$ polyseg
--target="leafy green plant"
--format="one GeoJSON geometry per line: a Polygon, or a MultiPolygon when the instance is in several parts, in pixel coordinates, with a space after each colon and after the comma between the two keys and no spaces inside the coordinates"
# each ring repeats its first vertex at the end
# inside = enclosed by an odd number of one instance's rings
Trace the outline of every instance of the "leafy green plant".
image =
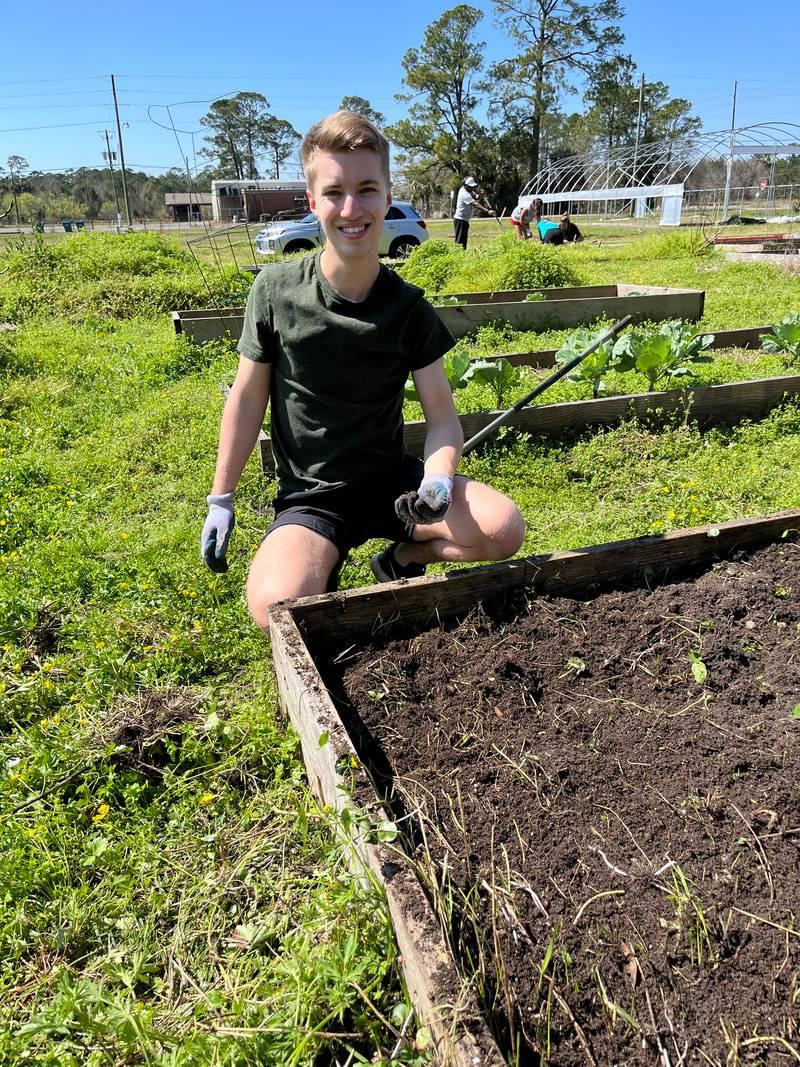
{"type": "Polygon", "coordinates": [[[713,342],[714,334],[695,334],[692,327],[676,319],[660,323],[655,329],[647,331],[634,331],[625,335],[616,342],[613,349],[615,369],[622,371],[633,370],[645,375],[648,381],[648,391],[654,391],[659,381],[692,375],[691,365],[711,362],[711,357],[706,354],[706,350],[713,342]]]}
{"type": "Polygon", "coordinates": [[[790,357],[789,362],[800,361],[800,312],[788,312],[781,321],[772,327],[772,332],[761,336],[762,346],[768,352],[785,354],[790,357]]]}
{"type": "MultiPolygon", "coordinates": [[[[613,346],[610,342],[606,342],[593,353],[588,356],[571,372],[567,376],[567,380],[578,383],[587,383],[591,385],[593,398],[597,398],[601,392],[605,391],[604,377],[608,371],[614,367],[613,346]]],[[[593,343],[599,335],[589,330],[578,330],[567,339],[556,353],[555,360],[562,365],[568,363],[593,343]]]]}
{"type": "Polygon", "coordinates": [[[466,304],[466,301],[458,298],[458,297],[454,295],[450,296],[439,297],[433,300],[433,307],[441,307],[460,306],[466,304]]]}
{"type": "Polygon", "coordinates": [[[474,380],[490,387],[494,395],[498,409],[504,407],[510,391],[519,384],[520,378],[519,368],[513,365],[507,360],[479,361],[472,364],[472,376],[474,380]]]}
{"type": "MultiPolygon", "coordinates": [[[[463,351],[453,350],[445,355],[443,360],[444,370],[451,388],[454,392],[467,386],[472,377],[474,365],[470,359],[469,354],[463,351]]],[[[405,399],[411,402],[420,403],[412,378],[409,378],[405,386],[404,393],[405,399]]]]}
{"type": "Polygon", "coordinates": [[[546,299],[545,298],[544,294],[540,292],[531,292],[526,295],[523,302],[540,302],[546,299]]]}

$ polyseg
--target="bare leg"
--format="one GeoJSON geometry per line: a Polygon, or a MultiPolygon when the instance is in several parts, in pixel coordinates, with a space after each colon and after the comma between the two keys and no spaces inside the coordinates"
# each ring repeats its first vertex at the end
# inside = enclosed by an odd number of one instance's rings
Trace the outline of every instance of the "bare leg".
{"type": "Polygon", "coordinates": [[[445,519],[441,523],[415,526],[413,543],[397,545],[395,556],[401,566],[412,562],[424,564],[438,561],[457,562],[502,560],[511,556],[521,547],[525,531],[524,522],[518,508],[510,499],[489,486],[459,476],[455,479],[451,506],[445,519]]]}
{"type": "Polygon", "coordinates": [[[282,599],[325,593],[331,573],[339,560],[339,551],[331,541],[306,527],[295,525],[286,525],[277,528],[263,541],[252,562],[246,586],[248,608],[255,622],[266,631],[268,627],[269,606],[282,599]]]}

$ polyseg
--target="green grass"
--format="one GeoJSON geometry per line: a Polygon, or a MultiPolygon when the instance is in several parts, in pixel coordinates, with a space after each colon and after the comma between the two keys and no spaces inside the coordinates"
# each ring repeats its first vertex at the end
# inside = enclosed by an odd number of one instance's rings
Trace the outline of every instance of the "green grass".
{"type": "MultiPolygon", "coordinates": [[[[267,641],[248,620],[242,590],[249,560],[267,522],[273,487],[251,461],[241,482],[230,574],[215,577],[199,563],[198,538],[213,470],[223,385],[234,373],[235,355],[227,345],[196,348],[174,334],[166,313],[131,299],[132,318],[111,317],[96,305],[48,318],[42,306],[0,339],[0,1012],[0,1061],[4,1064],[308,1064],[348,1060],[387,1063],[405,1007],[387,916],[376,890],[350,875],[330,817],[307,789],[297,739],[279,716],[267,641]]],[[[800,410],[790,403],[760,422],[702,433],[678,420],[661,427],[634,423],[554,441],[504,432],[488,448],[465,459],[462,470],[513,495],[529,525],[523,552],[536,553],[800,506],[800,410]]],[[[761,294],[763,315],[741,314],[740,323],[767,322],[794,306],[777,271],[736,270],[678,252],[665,258],[636,254],[627,259],[603,248],[566,250],[587,277],[628,270],[679,285],[704,275],[723,283],[709,298],[716,326],[728,325],[761,294]]],[[[778,356],[718,358],[703,374],[779,373],[778,356]]],[[[369,583],[369,544],[354,552],[342,575],[345,587],[369,583]]],[[[0,300],[9,289],[40,299],[41,272],[0,279],[0,300]]],[[[546,348],[553,334],[527,339],[489,331],[478,344],[546,348]]],[[[428,1062],[414,1027],[397,1063],[428,1062]]],[[[458,402],[488,406],[478,388],[458,402]]]]}

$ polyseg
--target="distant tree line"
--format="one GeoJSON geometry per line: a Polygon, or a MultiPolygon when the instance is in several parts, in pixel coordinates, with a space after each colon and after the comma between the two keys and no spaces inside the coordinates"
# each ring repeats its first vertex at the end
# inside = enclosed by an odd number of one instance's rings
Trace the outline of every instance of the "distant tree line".
{"type": "MultiPolygon", "coordinates": [[[[23,157],[12,157],[12,168],[0,166],[0,225],[45,223],[56,220],[82,218],[90,221],[116,218],[116,205],[110,169],[106,168],[81,168],[59,172],[43,172],[31,170],[23,157]]],[[[189,191],[189,179],[185,171],[175,167],[157,176],[126,168],[126,178],[131,215],[134,220],[154,219],[165,214],[165,193],[189,191]]],[[[207,191],[214,173],[210,167],[192,177],[192,189],[207,191]]],[[[120,207],[124,219],[124,208],[120,173],[117,166],[114,175],[120,207]]]]}

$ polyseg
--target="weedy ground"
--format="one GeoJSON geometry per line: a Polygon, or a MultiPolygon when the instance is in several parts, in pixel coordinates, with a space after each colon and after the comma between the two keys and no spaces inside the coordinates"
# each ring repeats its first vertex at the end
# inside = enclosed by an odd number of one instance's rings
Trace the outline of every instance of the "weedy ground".
{"type": "MultiPolygon", "coordinates": [[[[407,1017],[389,925],[376,893],[349,874],[330,819],[307,790],[298,745],[277,711],[268,643],[248,619],[241,591],[248,561],[266,525],[274,488],[251,461],[243,477],[229,575],[214,576],[199,563],[198,539],[213,469],[223,387],[234,375],[236,355],[228,344],[196,347],[174,334],[167,312],[176,291],[203,293],[203,284],[171,245],[100,235],[72,246],[94,277],[66,255],[42,260],[33,249],[10,248],[18,268],[0,276],[0,308],[12,329],[0,331],[0,1058],[4,1064],[290,1064],[380,1062],[427,1062],[426,1038],[407,1017]],[[64,296],[58,278],[79,287],[64,296]],[[113,276],[112,301],[102,279],[113,276]]],[[[797,506],[800,501],[800,412],[789,404],[760,423],[700,435],[691,425],[626,426],[555,442],[506,435],[464,463],[464,471],[512,494],[529,523],[524,552],[533,553],[797,506]]],[[[734,267],[657,244],[639,255],[589,246],[565,250],[583,279],[702,286],[708,289],[706,327],[770,323],[798,305],[789,280],[771,268],[734,267]]],[[[370,546],[363,546],[344,567],[344,587],[367,584],[370,546]]],[[[552,336],[513,340],[513,349],[551,347],[552,336]]]]}

